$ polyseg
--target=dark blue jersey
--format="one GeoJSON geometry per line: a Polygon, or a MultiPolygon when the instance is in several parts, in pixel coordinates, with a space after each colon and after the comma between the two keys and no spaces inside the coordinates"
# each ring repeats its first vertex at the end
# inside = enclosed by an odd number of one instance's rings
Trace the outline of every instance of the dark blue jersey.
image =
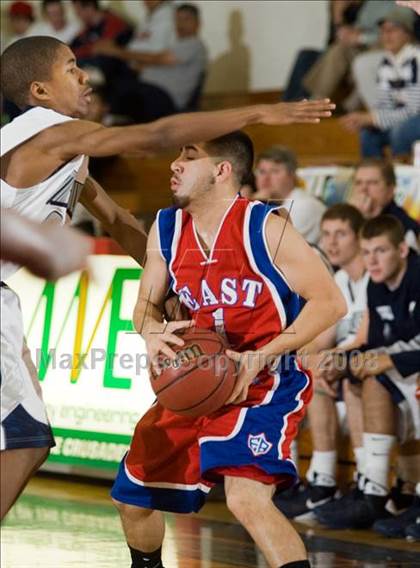
{"type": "Polygon", "coordinates": [[[396,368],[402,376],[406,377],[420,371],[420,257],[413,253],[408,259],[406,272],[399,286],[394,290],[389,289],[385,283],[376,283],[369,281],[367,292],[369,316],[368,345],[369,350],[385,347],[396,368]]]}

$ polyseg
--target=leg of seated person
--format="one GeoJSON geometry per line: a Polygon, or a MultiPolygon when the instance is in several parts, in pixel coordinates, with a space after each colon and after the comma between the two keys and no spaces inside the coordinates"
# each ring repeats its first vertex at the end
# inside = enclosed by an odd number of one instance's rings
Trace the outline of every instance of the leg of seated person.
{"type": "Polygon", "coordinates": [[[229,509],[249,533],[264,555],[270,567],[277,568],[286,564],[306,560],[307,556],[304,544],[298,534],[290,523],[278,510],[274,505],[272,501],[274,486],[264,484],[255,480],[245,478],[225,476],[225,484],[226,502],[229,509]]]}
{"type": "Polygon", "coordinates": [[[349,72],[351,63],[355,56],[359,52],[358,48],[349,47],[336,43],[329,47],[325,53],[320,57],[305,76],[302,82],[304,88],[316,97],[332,97],[334,93],[349,72]]]}
{"type": "Polygon", "coordinates": [[[366,463],[366,477],[367,481],[364,490],[366,494],[387,496],[389,485],[389,472],[391,451],[396,441],[397,419],[397,410],[389,392],[375,377],[369,377],[363,381],[362,393],[364,430],[363,441],[366,463]]]}
{"type": "Polygon", "coordinates": [[[336,486],[337,433],[338,427],[338,420],[335,400],[320,389],[316,387],[313,398],[308,408],[308,415],[313,447],[313,452],[309,468],[306,476],[309,482],[317,485],[330,486],[336,486]]]}
{"type": "Polygon", "coordinates": [[[343,397],[345,402],[348,426],[351,442],[356,462],[356,468],[359,488],[363,487],[363,482],[365,474],[365,456],[363,444],[363,411],[361,393],[362,395],[361,387],[352,384],[346,379],[343,383],[343,397]]]}
{"type": "Polygon", "coordinates": [[[391,149],[393,156],[409,154],[412,152],[414,143],[420,139],[420,115],[411,117],[395,126],[390,129],[390,134],[389,134],[391,149]]]}
{"type": "Polygon", "coordinates": [[[397,461],[397,476],[403,485],[403,491],[407,492],[414,493],[416,484],[420,482],[420,440],[410,440],[401,444],[399,448],[399,453],[397,461]]]}
{"type": "Polygon", "coordinates": [[[293,65],[292,71],[289,78],[288,84],[284,92],[282,97],[284,101],[294,101],[299,100],[308,96],[308,92],[303,87],[302,82],[303,78],[319,58],[322,52],[318,50],[308,49],[300,50],[293,65]]]}
{"type": "Polygon", "coordinates": [[[363,158],[382,158],[384,155],[384,149],[389,143],[388,131],[382,131],[378,129],[374,128],[362,128],[360,132],[360,136],[361,152],[363,158]]]}

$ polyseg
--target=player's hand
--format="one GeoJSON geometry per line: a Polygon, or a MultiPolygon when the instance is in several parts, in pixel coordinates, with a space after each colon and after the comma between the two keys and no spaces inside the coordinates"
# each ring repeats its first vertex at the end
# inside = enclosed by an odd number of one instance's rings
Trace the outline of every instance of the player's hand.
{"type": "Polygon", "coordinates": [[[231,395],[225,404],[238,404],[245,401],[247,397],[250,384],[251,384],[261,370],[266,366],[266,362],[262,356],[258,351],[246,351],[242,353],[237,352],[227,349],[225,354],[236,363],[238,367],[238,374],[235,386],[231,395]]]}
{"type": "Polygon", "coordinates": [[[353,112],[344,116],[340,119],[340,123],[348,130],[354,132],[358,132],[361,128],[375,125],[374,124],[373,117],[370,112],[353,112]]]}
{"type": "Polygon", "coordinates": [[[155,375],[159,375],[161,371],[159,360],[163,354],[173,360],[177,355],[170,345],[183,346],[185,342],[181,337],[177,336],[175,332],[192,326],[194,322],[191,320],[184,320],[182,321],[174,321],[167,323],[162,323],[155,321],[149,321],[146,326],[142,329],[141,334],[145,340],[148,357],[149,367],[155,375]]]}
{"type": "Polygon", "coordinates": [[[414,10],[416,13],[420,15],[420,0],[397,0],[396,3],[397,5],[410,8],[414,10]]]}
{"type": "Polygon", "coordinates": [[[116,57],[118,58],[123,50],[118,46],[111,40],[107,39],[103,39],[96,42],[93,47],[93,51],[95,55],[103,55],[111,57],[116,57]]]}
{"type": "Polygon", "coordinates": [[[93,241],[92,239],[73,229],[59,225],[46,223],[40,226],[39,230],[42,234],[45,240],[46,249],[44,258],[30,264],[30,268],[33,273],[46,279],[54,281],[72,272],[82,270],[86,268],[88,255],[93,254],[93,241]]]}
{"type": "Polygon", "coordinates": [[[337,38],[339,42],[343,45],[351,47],[356,46],[360,43],[360,39],[361,35],[360,31],[352,26],[346,25],[341,25],[337,30],[337,38]]]}
{"type": "Polygon", "coordinates": [[[349,367],[353,375],[360,380],[364,380],[369,377],[378,375],[394,367],[393,361],[387,353],[381,353],[374,351],[367,351],[362,353],[356,353],[351,356],[349,363],[349,367]]]}
{"type": "Polygon", "coordinates": [[[297,102],[280,103],[264,106],[262,123],[266,125],[278,125],[296,123],[318,123],[323,118],[331,117],[332,113],[336,106],[330,99],[323,99],[311,101],[305,100],[297,102]]]}
{"type": "Polygon", "coordinates": [[[347,364],[345,356],[341,352],[332,350],[330,351],[323,351],[320,355],[318,366],[314,378],[314,382],[319,385],[321,389],[334,398],[337,392],[338,381],[344,377],[347,364]]]}

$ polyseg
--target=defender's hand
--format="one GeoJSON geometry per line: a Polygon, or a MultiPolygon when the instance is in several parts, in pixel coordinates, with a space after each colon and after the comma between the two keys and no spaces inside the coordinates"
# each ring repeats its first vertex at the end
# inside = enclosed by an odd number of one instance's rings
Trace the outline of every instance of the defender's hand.
{"type": "Polygon", "coordinates": [[[330,99],[309,101],[305,100],[297,102],[279,103],[265,106],[263,119],[262,123],[268,125],[278,125],[296,123],[318,123],[323,118],[331,117],[332,113],[336,106],[330,99]]]}

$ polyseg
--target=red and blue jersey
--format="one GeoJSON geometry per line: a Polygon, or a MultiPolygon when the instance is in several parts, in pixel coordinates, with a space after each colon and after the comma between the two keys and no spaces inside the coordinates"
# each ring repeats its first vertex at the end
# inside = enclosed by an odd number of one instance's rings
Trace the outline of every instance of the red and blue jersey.
{"type": "Polygon", "coordinates": [[[232,348],[239,351],[257,350],[275,338],[296,319],[302,304],[301,298],[292,289],[285,277],[272,261],[265,237],[265,224],[273,208],[258,202],[252,202],[238,196],[227,211],[223,219],[211,250],[207,255],[201,246],[192,217],[185,211],[175,208],[161,210],[158,214],[157,226],[161,253],[168,267],[171,280],[170,286],[187,308],[199,327],[214,329],[225,334],[232,348]]]}
{"type": "MultiPolygon", "coordinates": [[[[122,462],[111,494],[117,501],[141,507],[178,512],[199,511],[213,482],[228,476],[246,477],[262,482],[286,487],[296,478],[296,470],[290,455],[290,447],[311,396],[311,381],[307,373],[302,370],[293,355],[282,357],[277,368],[263,370],[250,387],[247,399],[239,404],[225,406],[210,415],[193,419],[177,415],[164,408],[157,402],[142,418],[136,428],[130,450],[122,462]]],[[[188,308],[198,327],[212,328],[225,333],[232,347],[238,351],[257,350],[280,334],[293,323],[300,311],[302,302],[272,261],[265,237],[265,225],[272,208],[258,202],[251,202],[238,196],[226,212],[211,250],[206,254],[201,245],[191,215],[180,209],[172,208],[159,211],[157,223],[160,251],[168,267],[171,288],[188,308]]]]}

